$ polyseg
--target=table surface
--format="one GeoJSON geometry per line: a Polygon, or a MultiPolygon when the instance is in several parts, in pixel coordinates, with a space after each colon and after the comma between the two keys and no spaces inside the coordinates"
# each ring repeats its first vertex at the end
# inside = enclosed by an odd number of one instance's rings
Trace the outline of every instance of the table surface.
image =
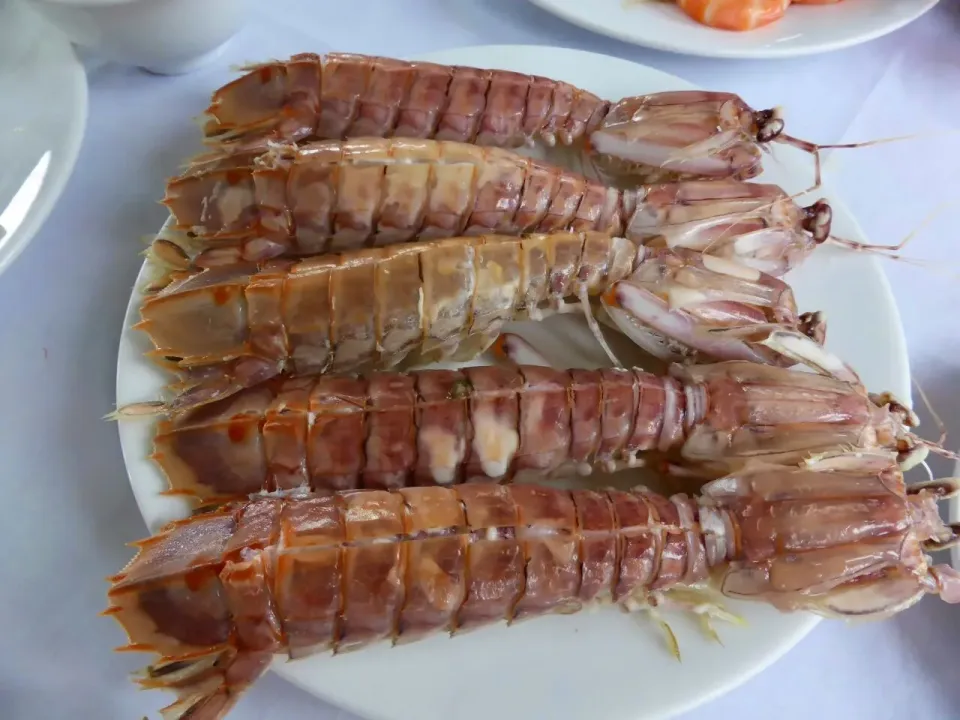
{"type": "MultiPolygon", "coordinates": [[[[306,51],[340,50],[402,56],[458,46],[505,43],[559,45],[615,55],[674,73],[704,87],[737,91],[756,107],[783,105],[792,134],[829,143],[919,133],[916,140],[855,151],[836,151],[828,164],[828,181],[839,189],[874,242],[895,242],[928,221],[905,253],[926,263],[884,262],[904,318],[914,374],[948,427],[960,428],[960,332],[955,315],[960,300],[951,222],[960,193],[960,176],[951,163],[960,160],[960,98],[955,90],[960,74],[960,12],[956,3],[943,3],[926,17],[889,37],[833,54],[786,61],[718,61],[663,54],[583,32],[519,0],[366,0],[360,14],[344,3],[315,3],[308,0],[275,0],[259,9],[216,66],[183,77],[160,77],[109,64],[90,71],[90,122],[78,166],[55,210],[29,247],[0,280],[2,409],[0,413],[0,456],[9,499],[0,505],[6,560],[0,595],[0,715],[6,718],[130,719],[155,714],[166,695],[137,691],[127,677],[143,658],[109,651],[123,639],[114,623],[96,616],[106,603],[104,577],[120,569],[132,552],[125,544],[146,532],[127,484],[115,426],[100,420],[114,403],[115,355],[124,309],[141,260],[137,238],[158,228],[166,213],[157,203],[165,180],[198,146],[196,128],[183,121],[204,106],[210,90],[231,76],[227,65],[306,51]]],[[[713,718],[960,718],[960,688],[956,673],[960,611],[932,598],[889,622],[851,626],[826,621],[776,664],[732,693],[685,716],[685,720],[713,718]]],[[[328,720],[353,717],[319,701],[270,674],[253,689],[231,716],[234,720],[312,717],[328,720]]]]}

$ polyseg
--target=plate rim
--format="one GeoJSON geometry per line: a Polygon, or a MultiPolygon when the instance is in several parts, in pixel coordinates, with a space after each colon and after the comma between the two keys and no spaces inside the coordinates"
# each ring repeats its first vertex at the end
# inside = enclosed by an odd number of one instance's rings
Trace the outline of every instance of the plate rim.
{"type": "Polygon", "coordinates": [[[916,13],[895,23],[855,37],[806,47],[781,49],[774,46],[764,46],[753,49],[734,49],[714,51],[699,50],[697,45],[685,46],[659,41],[655,38],[641,41],[634,34],[618,30],[616,26],[610,26],[595,22],[555,5],[553,0],[527,0],[532,4],[547,13],[588,31],[639,47],[644,47],[677,55],[719,59],[735,59],[748,60],[796,58],[828,53],[849,48],[875,40],[899,30],[931,11],[942,0],[924,0],[929,3],[916,13]]]}
{"type": "Polygon", "coordinates": [[[24,235],[5,252],[0,253],[0,276],[9,269],[36,237],[55,207],[74,172],[85,137],[89,113],[89,85],[85,69],[66,35],[47,23],[26,5],[15,1],[6,7],[6,12],[11,14],[19,12],[26,18],[24,22],[38,24],[40,32],[36,33],[39,43],[46,47],[42,50],[44,60],[48,60],[51,53],[62,55],[58,62],[63,62],[63,66],[72,76],[72,84],[77,96],[77,110],[72,132],[68,133],[63,148],[61,165],[63,170],[46,183],[46,188],[39,200],[32,203],[27,215],[14,232],[24,235]]]}
{"type": "MultiPolygon", "coordinates": [[[[771,652],[744,670],[719,683],[710,690],[687,700],[680,701],[661,711],[644,715],[649,720],[669,720],[719,698],[744,684],[777,662],[807,636],[824,619],[817,615],[797,612],[792,615],[799,620],[792,632],[771,652]]],[[[512,52],[559,52],[565,54],[596,57],[608,62],[625,63],[689,88],[699,87],[681,77],[645,64],[611,55],[556,45],[514,44],[477,44],[397,57],[428,61],[443,54],[478,51],[492,53],[508,50],[512,52]]],[[[911,374],[910,362],[901,314],[888,277],[878,257],[862,253],[857,260],[866,266],[884,295],[888,299],[893,327],[894,350],[902,366],[903,376],[899,378],[904,386],[909,387],[911,374]]],[[[330,696],[285,670],[286,662],[281,655],[271,665],[271,669],[284,679],[314,696],[337,707],[374,720],[395,720],[395,717],[375,714],[370,708],[357,706],[348,698],[330,696]]],[[[136,316],[142,294],[140,287],[149,266],[149,259],[145,259],[138,272],[137,279],[128,301],[118,345],[119,354],[133,332],[128,321],[136,316]]],[[[128,453],[134,449],[124,442],[122,428],[120,432],[121,448],[129,482],[142,518],[147,519],[129,470],[128,453]]],[[[841,199],[832,196],[831,203],[850,219],[860,235],[864,235],[856,218],[841,199]]],[[[122,364],[118,362],[116,377],[117,401],[121,393],[122,364]]],[[[906,400],[912,405],[912,397],[906,400]]],[[[171,222],[169,217],[164,226],[171,222]]]]}

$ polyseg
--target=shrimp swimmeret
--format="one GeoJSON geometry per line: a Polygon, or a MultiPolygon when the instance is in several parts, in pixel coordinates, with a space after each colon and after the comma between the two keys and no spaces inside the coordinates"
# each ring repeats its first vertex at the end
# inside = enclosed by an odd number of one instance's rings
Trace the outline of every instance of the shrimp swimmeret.
{"type": "Polygon", "coordinates": [[[766,25],[780,19],[790,5],[790,0],[677,0],[678,6],[694,20],[714,28],[737,31],[752,30],[766,25]]]}

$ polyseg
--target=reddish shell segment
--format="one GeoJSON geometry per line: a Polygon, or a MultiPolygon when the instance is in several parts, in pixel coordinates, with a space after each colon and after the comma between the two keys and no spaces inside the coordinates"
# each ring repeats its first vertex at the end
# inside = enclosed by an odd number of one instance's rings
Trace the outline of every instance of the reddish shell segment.
{"type": "MultiPolygon", "coordinates": [[[[588,464],[625,459],[659,444],[658,425],[636,425],[633,418],[663,414],[664,392],[657,396],[649,390],[654,383],[674,385],[676,381],[626,370],[618,380],[627,390],[626,404],[617,406],[620,441],[615,448],[598,444],[609,416],[598,408],[613,406],[611,399],[619,387],[607,372],[578,377],[578,391],[574,393],[574,374],[531,365],[520,368],[482,367],[389,374],[352,378],[329,376],[283,380],[261,386],[171,420],[162,420],[155,436],[155,457],[175,488],[205,498],[242,495],[264,490],[310,487],[315,489],[394,488],[410,484],[444,485],[470,481],[509,480],[519,473],[547,476],[588,464]],[[642,408],[638,404],[641,385],[645,393],[642,408]],[[236,427],[246,428],[242,436],[233,432],[236,427]],[[573,460],[574,447],[581,455],[573,460]]],[[[683,413],[683,395],[679,395],[678,412],[683,413]]]]}

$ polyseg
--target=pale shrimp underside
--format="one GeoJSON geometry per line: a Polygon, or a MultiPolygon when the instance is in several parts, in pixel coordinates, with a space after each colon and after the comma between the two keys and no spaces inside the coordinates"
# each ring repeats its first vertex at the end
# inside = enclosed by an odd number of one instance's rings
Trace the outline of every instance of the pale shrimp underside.
{"type": "MultiPolygon", "coordinates": [[[[591,320],[595,313],[649,354],[666,361],[747,360],[777,365],[808,364],[821,368],[832,362],[822,347],[826,325],[818,313],[799,314],[790,286],[759,271],[689,250],[638,247],[622,238],[590,232],[509,237],[475,236],[356,251],[295,261],[272,261],[263,266],[237,264],[174,275],[164,289],[143,299],[139,329],[146,333],[154,346],[151,356],[180,373],[185,383],[198,388],[182,402],[209,402],[284,372],[297,375],[420,366],[437,361],[470,361],[488,349],[512,320],[538,320],[552,313],[577,311],[591,320]]],[[[842,378],[855,379],[853,372],[839,363],[830,371],[842,378]]],[[[595,334],[603,343],[603,335],[594,319],[595,334]]]]}

